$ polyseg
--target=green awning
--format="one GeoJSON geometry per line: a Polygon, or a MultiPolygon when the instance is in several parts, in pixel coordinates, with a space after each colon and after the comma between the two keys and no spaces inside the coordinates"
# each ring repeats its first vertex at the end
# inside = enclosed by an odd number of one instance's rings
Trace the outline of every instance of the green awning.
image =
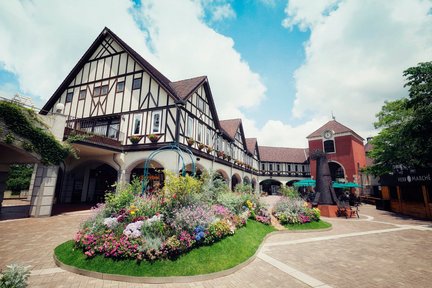
{"type": "Polygon", "coordinates": [[[313,179],[303,179],[301,180],[294,183],[293,182],[293,186],[298,187],[315,187],[316,183],[317,182],[313,179]]]}

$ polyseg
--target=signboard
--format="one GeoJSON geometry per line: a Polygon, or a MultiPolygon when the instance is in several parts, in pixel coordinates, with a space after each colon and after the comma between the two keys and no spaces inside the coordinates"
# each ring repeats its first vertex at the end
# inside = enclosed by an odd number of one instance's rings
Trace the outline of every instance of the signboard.
{"type": "Polygon", "coordinates": [[[404,171],[401,173],[397,173],[385,175],[381,176],[379,183],[382,185],[388,186],[407,185],[417,185],[432,184],[432,170],[419,170],[417,171],[404,171]]]}

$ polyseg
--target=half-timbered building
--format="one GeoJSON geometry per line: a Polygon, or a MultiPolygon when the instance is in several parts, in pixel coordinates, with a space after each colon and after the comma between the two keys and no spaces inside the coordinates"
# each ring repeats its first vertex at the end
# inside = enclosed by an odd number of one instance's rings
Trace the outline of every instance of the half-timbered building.
{"type": "MultiPolygon", "coordinates": [[[[282,159],[271,169],[270,158],[261,163],[260,157],[279,152],[280,147],[272,152],[270,147],[260,148],[255,138],[246,139],[241,119],[219,120],[208,78],[204,76],[177,81],[171,81],[110,30],[106,27],[92,44],[42,109],[41,114],[56,113],[66,118],[65,139],[73,140],[73,145],[79,150],[80,159],[68,158],[60,168],[55,197],[56,203],[83,202],[97,202],[102,200],[107,187],[117,181],[130,181],[132,177],[143,175],[145,162],[153,152],[162,147],[175,144],[190,149],[196,162],[197,174],[205,170],[217,171],[229,184],[232,189],[238,184],[243,183],[251,184],[255,190],[259,190],[259,183],[268,178],[282,177],[280,183],[285,184],[291,180],[309,176],[306,151],[300,158],[282,159]],[[293,174],[291,170],[298,166],[300,170],[293,174]],[[282,171],[277,171],[278,164],[283,166],[282,171]]],[[[151,185],[163,185],[164,168],[178,173],[183,167],[180,156],[173,151],[167,150],[151,160],[149,169],[151,185]]],[[[192,161],[186,159],[185,170],[192,170],[192,161]]]]}

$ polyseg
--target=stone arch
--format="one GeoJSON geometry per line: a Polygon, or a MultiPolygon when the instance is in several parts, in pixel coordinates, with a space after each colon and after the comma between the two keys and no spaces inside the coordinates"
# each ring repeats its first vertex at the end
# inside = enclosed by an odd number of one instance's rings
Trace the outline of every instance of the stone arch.
{"type": "Polygon", "coordinates": [[[77,161],[73,161],[72,164],[71,164],[67,166],[67,171],[72,172],[78,168],[83,167],[90,167],[95,165],[99,165],[101,163],[105,164],[118,171],[119,167],[115,165],[111,162],[107,161],[104,159],[87,159],[81,162],[77,161]]]}
{"type": "MultiPolygon", "coordinates": [[[[148,173],[148,186],[152,188],[158,188],[163,187],[165,177],[163,172],[165,168],[161,163],[155,160],[151,160],[149,164],[148,173]]],[[[129,181],[131,181],[138,176],[141,181],[144,175],[144,165],[147,159],[143,159],[135,161],[126,168],[126,173],[130,174],[130,178],[129,181]]]]}
{"type": "Polygon", "coordinates": [[[332,160],[328,162],[330,170],[331,177],[333,181],[336,181],[338,179],[345,179],[347,176],[345,170],[345,169],[342,164],[336,161],[332,160]]]}
{"type": "Polygon", "coordinates": [[[219,169],[215,172],[216,176],[214,177],[219,177],[225,180],[225,182],[229,183],[229,179],[230,180],[227,171],[226,173],[223,169],[219,169]]]}
{"type": "Polygon", "coordinates": [[[63,185],[56,185],[56,190],[55,194],[57,203],[84,203],[95,204],[104,202],[106,193],[114,190],[113,186],[118,178],[118,170],[105,161],[90,160],[83,162],[71,169],[64,176],[63,185]]]}
{"type": "Polygon", "coordinates": [[[256,189],[256,187],[257,181],[255,177],[253,177],[251,183],[253,191],[257,190],[256,189]]]}
{"type": "Polygon", "coordinates": [[[270,195],[277,194],[279,189],[283,184],[279,181],[272,179],[265,179],[260,182],[261,189],[264,193],[265,192],[270,195]]]}
{"type": "MultiPolygon", "coordinates": [[[[206,172],[207,170],[203,165],[199,163],[195,163],[195,174],[198,178],[201,177],[202,173],[206,172]]],[[[185,170],[188,175],[192,175],[192,163],[187,163],[189,164],[185,165],[185,170]]],[[[180,169],[179,171],[180,175],[182,173],[182,169],[180,169]]]]}
{"type": "MultiPolygon", "coordinates": [[[[131,173],[133,169],[137,168],[139,166],[143,168],[144,166],[145,161],[147,160],[146,158],[142,158],[134,161],[127,166],[125,170],[126,173],[131,173]]],[[[159,161],[153,159],[153,160],[150,161],[150,163],[149,167],[151,168],[155,168],[164,169],[164,165],[159,161]]]]}
{"type": "Polygon", "coordinates": [[[242,183],[242,180],[239,174],[236,173],[232,175],[231,180],[231,190],[233,191],[235,190],[235,186],[242,183]]]}

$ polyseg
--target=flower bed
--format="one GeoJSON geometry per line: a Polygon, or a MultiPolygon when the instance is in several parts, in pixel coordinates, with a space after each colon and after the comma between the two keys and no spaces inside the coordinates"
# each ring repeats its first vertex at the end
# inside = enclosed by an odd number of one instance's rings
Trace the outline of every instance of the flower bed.
{"type": "Polygon", "coordinates": [[[303,202],[305,201],[299,197],[282,197],[275,205],[273,211],[274,216],[279,220],[281,224],[303,224],[312,222],[316,222],[320,221],[320,210],[317,208],[310,208],[307,202],[303,202]]]}
{"type": "Polygon", "coordinates": [[[154,261],[160,259],[173,259],[197,247],[211,244],[236,233],[237,229],[245,225],[249,217],[266,224],[270,224],[270,218],[266,209],[259,201],[258,196],[250,193],[231,193],[223,180],[207,175],[200,180],[189,176],[181,177],[167,173],[164,188],[149,195],[141,196],[141,182],[135,180],[131,183],[117,188],[117,193],[108,195],[105,204],[99,204],[93,211],[93,215],[82,224],[80,229],[74,237],[75,247],[79,248],[89,258],[99,255],[115,259],[130,259],[154,261]]]}

